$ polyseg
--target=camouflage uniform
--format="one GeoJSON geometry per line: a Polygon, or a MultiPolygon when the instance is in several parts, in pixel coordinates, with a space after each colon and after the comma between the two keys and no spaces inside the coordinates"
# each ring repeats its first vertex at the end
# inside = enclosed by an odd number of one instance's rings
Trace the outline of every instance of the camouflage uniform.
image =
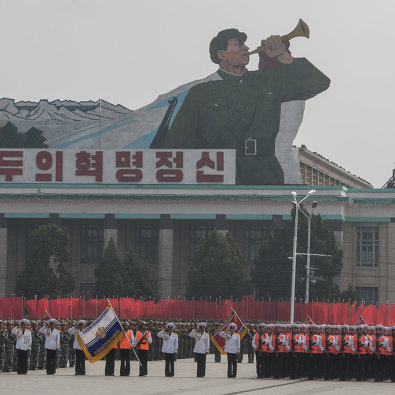
{"type": "Polygon", "coordinates": [[[75,351],[73,347],[75,336],[74,334],[69,336],[69,356],[68,354],[69,361],[69,365],[70,367],[74,367],[75,365],[75,351]]]}
{"type": "Polygon", "coordinates": [[[40,333],[38,333],[39,343],[39,353],[37,369],[42,370],[46,367],[46,358],[45,339],[45,335],[40,333]]]}
{"type": "Polygon", "coordinates": [[[58,354],[59,356],[59,365],[57,365],[61,368],[63,368],[67,367],[67,363],[69,359],[69,348],[70,336],[64,328],[63,329],[61,333],[60,331],[60,349],[58,354]]]}
{"type": "Polygon", "coordinates": [[[40,348],[40,337],[36,328],[33,326],[31,330],[32,338],[32,345],[30,355],[30,360],[29,369],[31,370],[35,370],[38,368],[38,364],[40,348]]]}
{"type": "Polygon", "coordinates": [[[5,343],[4,354],[3,372],[9,372],[13,371],[14,361],[14,348],[16,338],[15,335],[11,334],[11,328],[8,328],[8,330],[4,332],[5,343]]]}

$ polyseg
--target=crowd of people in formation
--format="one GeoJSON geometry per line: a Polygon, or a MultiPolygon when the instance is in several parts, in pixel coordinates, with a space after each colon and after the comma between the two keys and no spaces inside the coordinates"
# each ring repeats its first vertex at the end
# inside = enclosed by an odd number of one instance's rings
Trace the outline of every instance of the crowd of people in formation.
{"type": "MultiPolygon", "coordinates": [[[[224,330],[220,331],[224,324],[220,322],[196,322],[131,321],[123,320],[122,324],[125,332],[123,337],[105,357],[105,376],[115,376],[115,361],[120,360],[120,376],[130,376],[132,359],[140,376],[146,376],[148,372],[148,362],[154,360],[164,360],[165,376],[170,377],[175,376],[175,363],[176,359],[194,358],[197,364],[197,377],[206,377],[206,354],[215,353],[215,362],[221,362],[221,354],[210,340],[210,334],[218,333],[224,338],[225,344],[224,348],[228,364],[227,376],[234,379],[237,375],[237,364],[242,362],[245,355],[248,363],[255,363],[257,378],[275,378],[341,380],[354,380],[395,381],[395,327],[385,327],[381,325],[322,325],[310,324],[256,323],[246,322],[247,333],[242,340],[236,330],[236,325],[232,323],[224,330]]],[[[0,322],[0,371],[26,374],[30,370],[46,370],[47,374],[55,374],[57,368],[75,367],[75,375],[85,375],[85,355],[76,339],[76,334],[89,324],[85,320],[71,321],[62,321],[51,319],[45,322],[36,322],[23,319],[17,322],[10,321],[0,322]]]]}

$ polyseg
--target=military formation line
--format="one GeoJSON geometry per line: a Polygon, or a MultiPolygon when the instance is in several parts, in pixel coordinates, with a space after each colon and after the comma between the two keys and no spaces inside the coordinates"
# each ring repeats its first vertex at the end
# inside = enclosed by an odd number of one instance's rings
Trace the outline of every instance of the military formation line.
{"type": "MultiPolygon", "coordinates": [[[[354,380],[395,381],[395,327],[387,327],[380,325],[318,325],[314,324],[252,323],[246,324],[248,330],[243,339],[235,331],[236,325],[231,323],[220,335],[225,338],[224,350],[227,354],[228,366],[227,376],[234,379],[237,375],[237,365],[246,355],[248,364],[255,362],[257,378],[299,378],[333,380],[354,380]]],[[[120,376],[130,376],[132,360],[142,377],[148,374],[148,361],[165,360],[165,376],[175,376],[175,363],[176,359],[194,358],[197,363],[197,377],[205,377],[206,355],[214,352],[216,362],[221,362],[221,354],[210,340],[210,335],[218,332],[224,324],[220,322],[200,322],[128,321],[122,322],[125,332],[123,338],[107,355],[104,375],[115,376],[115,360],[120,359],[120,376]]],[[[0,371],[5,372],[16,372],[20,374],[27,374],[29,370],[46,370],[48,374],[55,374],[57,368],[75,367],[75,375],[86,375],[85,356],[74,336],[87,325],[86,321],[62,322],[54,319],[44,322],[36,322],[23,319],[18,322],[7,321],[0,323],[0,371]]]]}

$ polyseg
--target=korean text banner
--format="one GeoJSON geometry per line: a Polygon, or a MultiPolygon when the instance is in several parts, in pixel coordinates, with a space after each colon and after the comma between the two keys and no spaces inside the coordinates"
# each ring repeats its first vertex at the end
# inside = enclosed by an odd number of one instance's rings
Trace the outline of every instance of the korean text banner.
{"type": "Polygon", "coordinates": [[[236,157],[235,150],[227,149],[189,149],[165,150],[161,149],[133,150],[93,150],[17,149],[0,149],[0,182],[11,183],[37,183],[118,184],[235,184],[236,164],[236,157]]]}
{"type": "Polygon", "coordinates": [[[235,333],[238,333],[240,335],[240,339],[241,341],[247,332],[247,329],[242,321],[238,315],[237,315],[236,311],[232,310],[230,317],[223,327],[217,331],[214,335],[210,335],[211,340],[215,346],[221,353],[221,354],[225,354],[227,353],[223,350],[225,346],[225,338],[218,334],[222,331],[227,331],[228,325],[231,323],[235,323],[237,327],[236,328],[235,333]]]}
{"type": "Polygon", "coordinates": [[[97,361],[104,357],[113,347],[113,346],[119,342],[123,335],[123,328],[110,304],[108,304],[102,314],[90,325],[82,331],[76,334],[77,340],[84,352],[88,360],[92,363],[97,361]]]}

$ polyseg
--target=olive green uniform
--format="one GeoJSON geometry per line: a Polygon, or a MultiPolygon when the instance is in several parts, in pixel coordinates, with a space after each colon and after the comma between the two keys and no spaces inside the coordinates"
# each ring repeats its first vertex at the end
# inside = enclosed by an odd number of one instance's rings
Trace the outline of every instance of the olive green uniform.
{"type": "Polygon", "coordinates": [[[165,148],[178,149],[236,149],[236,180],[238,184],[284,184],[284,177],[282,169],[275,156],[275,141],[279,128],[282,102],[309,99],[328,88],[330,81],[327,77],[304,58],[298,58],[288,65],[281,64],[279,69],[265,69],[254,71],[245,70],[241,75],[237,75],[218,70],[221,79],[198,84],[190,89],[175,118],[164,144],[165,148]],[[245,141],[249,138],[256,140],[256,155],[245,155],[245,141]]]}

